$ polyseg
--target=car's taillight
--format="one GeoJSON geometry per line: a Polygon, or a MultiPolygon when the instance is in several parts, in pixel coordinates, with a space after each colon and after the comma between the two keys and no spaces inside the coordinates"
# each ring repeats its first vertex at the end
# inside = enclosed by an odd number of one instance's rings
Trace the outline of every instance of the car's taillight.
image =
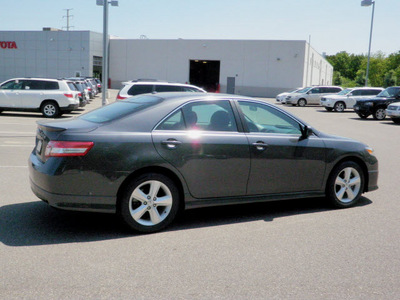
{"type": "Polygon", "coordinates": [[[89,150],[93,147],[94,143],[92,142],[83,142],[63,141],[50,141],[47,145],[45,152],[45,156],[48,157],[52,157],[75,156],[83,156],[87,154],[89,150]]]}
{"type": "Polygon", "coordinates": [[[128,98],[126,97],[121,96],[118,92],[117,96],[117,100],[122,100],[128,98]]]}
{"type": "Polygon", "coordinates": [[[71,93],[67,93],[63,95],[66,96],[68,98],[73,98],[73,94],[71,93]]]}
{"type": "Polygon", "coordinates": [[[82,97],[82,93],[78,93],[78,97],[82,97]]]}
{"type": "Polygon", "coordinates": [[[88,89],[88,91],[91,91],[92,90],[89,86],[88,89]]]}

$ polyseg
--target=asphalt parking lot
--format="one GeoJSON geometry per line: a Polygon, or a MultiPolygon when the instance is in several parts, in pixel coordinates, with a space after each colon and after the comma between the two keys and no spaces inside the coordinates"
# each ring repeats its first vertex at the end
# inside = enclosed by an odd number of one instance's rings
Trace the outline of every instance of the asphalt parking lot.
{"type": "MultiPolygon", "coordinates": [[[[43,120],[41,114],[3,112],[0,118],[0,299],[7,299],[397,299],[400,294],[400,209],[399,198],[400,158],[398,152],[400,148],[400,126],[387,119],[383,121],[362,120],[350,110],[343,113],[327,112],[319,106],[303,107],[282,106],[323,132],[358,139],[374,148],[380,164],[379,190],[364,195],[359,206],[348,209],[331,209],[320,199],[314,199],[200,209],[188,211],[164,232],[148,235],[131,234],[122,227],[114,216],[109,215],[58,211],[49,207],[32,194],[29,184],[27,161],[34,144],[37,120],[43,120]]],[[[101,106],[101,97],[97,97],[85,110],[101,106]]],[[[109,98],[113,101],[116,91],[111,90],[109,98]]],[[[273,103],[275,99],[264,99],[273,103]]]]}

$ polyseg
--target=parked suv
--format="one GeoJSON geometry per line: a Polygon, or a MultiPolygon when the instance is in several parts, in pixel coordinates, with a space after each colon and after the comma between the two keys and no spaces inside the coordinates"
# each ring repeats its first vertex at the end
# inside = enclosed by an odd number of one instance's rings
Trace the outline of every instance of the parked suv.
{"type": "Polygon", "coordinates": [[[354,108],[353,107],[357,100],[367,99],[380,93],[384,88],[364,87],[359,88],[349,88],[345,89],[338,93],[333,95],[328,95],[321,98],[320,104],[325,107],[326,111],[330,111],[342,112],[346,109],[354,108]]]}
{"type": "Polygon", "coordinates": [[[14,78],[6,81],[0,84],[0,112],[5,111],[26,111],[41,112],[45,117],[52,118],[62,115],[62,114],[79,108],[79,92],[73,82],[65,80],[37,78],[14,78]]]}
{"type": "Polygon", "coordinates": [[[136,95],[148,93],[171,92],[199,92],[206,93],[206,91],[196,86],[192,85],[178,83],[174,83],[153,81],[131,81],[122,83],[124,86],[119,92],[117,96],[117,100],[122,100],[136,95]]]}
{"type": "Polygon", "coordinates": [[[343,90],[341,87],[335,86],[313,86],[311,87],[307,87],[300,90],[287,96],[286,99],[286,104],[291,104],[294,106],[298,105],[299,106],[304,106],[308,104],[320,104],[321,97],[330,94],[335,94],[343,90]]]}
{"type": "Polygon", "coordinates": [[[376,97],[363,100],[359,100],[354,106],[354,110],[360,118],[365,119],[370,115],[372,115],[374,119],[379,120],[383,120],[386,116],[386,109],[388,105],[394,102],[400,102],[400,86],[395,87],[389,87],[381,92],[376,97]]]}

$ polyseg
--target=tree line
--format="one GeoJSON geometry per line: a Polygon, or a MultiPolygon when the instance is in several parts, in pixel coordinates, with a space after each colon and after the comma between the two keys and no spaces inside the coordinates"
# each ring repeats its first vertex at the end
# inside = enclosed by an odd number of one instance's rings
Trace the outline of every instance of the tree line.
{"type": "MultiPolygon", "coordinates": [[[[345,50],[334,55],[329,55],[325,57],[333,67],[333,84],[348,87],[365,86],[366,73],[368,56],[363,54],[349,54],[345,50]]],[[[400,85],[400,51],[386,55],[380,51],[370,55],[370,60],[368,82],[368,86],[381,87],[385,87],[400,85]]]]}

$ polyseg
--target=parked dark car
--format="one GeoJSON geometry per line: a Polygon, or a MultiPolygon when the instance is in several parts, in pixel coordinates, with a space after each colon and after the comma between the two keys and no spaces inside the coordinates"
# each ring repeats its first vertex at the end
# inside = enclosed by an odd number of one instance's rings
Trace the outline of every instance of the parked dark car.
{"type": "Polygon", "coordinates": [[[143,232],[153,232],[163,229],[172,222],[181,209],[230,204],[326,196],[334,206],[342,208],[356,205],[362,193],[377,189],[378,163],[370,148],[364,144],[350,139],[328,135],[314,129],[296,117],[275,106],[256,99],[231,95],[196,93],[161,93],[141,95],[119,101],[74,118],[50,122],[38,122],[36,145],[30,156],[29,163],[31,188],[36,195],[50,205],[61,209],[118,213],[130,228],[143,232]]]}
{"type": "Polygon", "coordinates": [[[364,119],[368,118],[368,116],[372,115],[374,119],[379,120],[385,119],[386,115],[386,109],[390,103],[396,102],[400,102],[400,86],[396,87],[389,87],[384,90],[375,97],[363,100],[358,100],[354,106],[354,110],[360,118],[364,119]]]}

